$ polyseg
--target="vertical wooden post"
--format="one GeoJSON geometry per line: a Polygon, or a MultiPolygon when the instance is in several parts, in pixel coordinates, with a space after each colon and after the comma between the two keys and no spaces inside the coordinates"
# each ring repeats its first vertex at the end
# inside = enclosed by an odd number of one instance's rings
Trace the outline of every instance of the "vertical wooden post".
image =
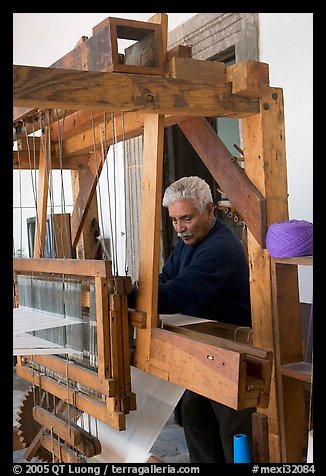
{"type": "Polygon", "coordinates": [[[71,234],[70,213],[65,213],[63,214],[57,214],[53,215],[53,233],[55,237],[56,249],[56,258],[71,258],[71,234]]]}
{"type": "Polygon", "coordinates": [[[272,260],[271,264],[274,314],[274,330],[276,339],[275,348],[275,359],[277,374],[278,391],[280,414],[280,427],[282,458],[284,462],[302,462],[302,450],[305,446],[305,407],[304,382],[282,375],[281,367],[283,363],[299,362],[303,360],[303,351],[301,327],[300,305],[298,285],[294,286],[298,281],[297,265],[281,264],[272,260]]]}
{"type": "MultiPolygon", "coordinates": [[[[96,193],[94,193],[85,218],[84,225],[77,243],[76,248],[76,257],[79,259],[92,259],[92,252],[94,244],[93,241],[93,236],[91,232],[91,224],[94,217],[98,222],[98,214],[97,197],[96,193]]],[[[83,175],[85,172],[85,170],[71,170],[73,200],[74,204],[78,195],[83,175]]]]}
{"type": "Polygon", "coordinates": [[[35,225],[34,246],[34,257],[39,258],[43,257],[45,244],[46,234],[47,204],[48,200],[49,180],[50,167],[48,149],[48,129],[46,126],[44,136],[44,141],[40,149],[39,158],[38,186],[37,199],[37,213],[35,225]]]}
{"type": "Polygon", "coordinates": [[[167,57],[167,53],[168,33],[168,15],[164,13],[156,13],[156,14],[149,18],[148,22],[153,23],[161,24],[162,26],[162,43],[163,49],[162,53],[164,61],[166,61],[167,57]]]}
{"type": "Polygon", "coordinates": [[[162,190],[163,160],[164,128],[164,115],[146,114],[144,118],[144,141],[142,177],[141,218],[140,229],[140,255],[139,288],[136,303],[136,309],[145,312],[147,316],[147,322],[146,329],[137,329],[135,360],[135,367],[147,371],[150,355],[151,328],[158,325],[157,305],[160,244],[160,233],[162,190]]]}
{"type": "MultiPolygon", "coordinates": [[[[249,117],[242,120],[243,147],[245,159],[245,171],[254,184],[266,199],[266,206],[267,226],[278,221],[288,220],[286,155],[283,95],[281,88],[270,88],[269,93],[260,98],[260,113],[249,117]]],[[[275,351],[271,272],[271,261],[267,249],[262,249],[248,229],[248,253],[250,269],[250,279],[253,335],[253,345],[275,351]]],[[[270,398],[268,409],[259,408],[260,412],[268,416],[270,462],[282,462],[281,451],[279,400],[274,360],[274,368],[272,376],[270,398]]],[[[298,282],[293,281],[292,286],[295,291],[298,282]]]]}
{"type": "Polygon", "coordinates": [[[111,263],[106,261],[107,278],[99,277],[95,276],[95,286],[96,308],[97,330],[98,356],[98,372],[99,378],[103,380],[111,377],[112,369],[111,355],[110,351],[111,345],[110,339],[111,339],[110,331],[109,302],[108,278],[111,274],[111,263]]]}

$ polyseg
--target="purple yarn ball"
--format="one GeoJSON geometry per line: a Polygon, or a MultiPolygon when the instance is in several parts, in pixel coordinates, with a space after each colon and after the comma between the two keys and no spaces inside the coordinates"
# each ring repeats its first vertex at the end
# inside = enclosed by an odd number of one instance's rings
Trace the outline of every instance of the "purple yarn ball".
{"type": "Polygon", "coordinates": [[[266,236],[266,247],[271,257],[278,258],[283,258],[299,256],[308,256],[313,255],[313,223],[303,220],[288,220],[288,221],[272,223],[269,227],[266,236]]]}

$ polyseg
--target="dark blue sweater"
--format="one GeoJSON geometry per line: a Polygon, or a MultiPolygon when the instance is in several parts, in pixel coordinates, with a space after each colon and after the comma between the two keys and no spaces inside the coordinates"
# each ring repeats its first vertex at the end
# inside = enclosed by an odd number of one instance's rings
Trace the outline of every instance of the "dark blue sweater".
{"type": "MultiPolygon", "coordinates": [[[[241,242],[227,225],[218,219],[204,240],[195,245],[186,245],[181,239],[177,244],[174,250],[166,262],[159,276],[158,309],[158,314],[174,314],[179,313],[192,316],[215,320],[222,322],[246,326],[251,326],[250,303],[249,276],[248,266],[241,242]]],[[[128,304],[130,308],[135,308],[136,288],[135,285],[128,297],[128,304]]]]}
{"type": "Polygon", "coordinates": [[[247,261],[240,241],[228,226],[218,219],[206,238],[195,245],[186,245],[181,239],[177,244],[174,250],[166,262],[159,276],[158,309],[158,314],[171,314],[178,313],[210,319],[217,320],[221,322],[247,326],[251,326],[250,308],[249,273],[247,261]]]}

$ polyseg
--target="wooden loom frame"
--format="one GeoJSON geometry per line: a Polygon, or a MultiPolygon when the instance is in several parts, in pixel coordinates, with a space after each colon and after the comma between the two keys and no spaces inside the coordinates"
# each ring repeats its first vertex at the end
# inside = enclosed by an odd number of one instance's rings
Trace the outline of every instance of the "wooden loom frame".
{"type": "MultiPolygon", "coordinates": [[[[167,15],[157,14],[148,21],[159,26],[161,33],[155,36],[155,51],[163,51],[164,68],[158,57],[157,66],[163,75],[159,78],[141,66],[133,65],[128,67],[128,73],[121,72],[120,58],[112,55],[108,65],[102,49],[97,51],[97,63],[91,67],[99,37],[106,38],[105,48],[115,44],[117,38],[113,36],[110,18],[93,29],[93,36],[49,68],[14,66],[14,106],[47,109],[57,108],[62,116],[68,111],[65,126],[64,167],[78,169],[79,165],[85,168],[72,216],[72,244],[77,245],[92,201],[93,193],[84,194],[88,186],[94,193],[96,181],[94,159],[89,153],[90,120],[86,110],[94,110],[95,125],[102,121],[102,111],[125,112],[125,131],[117,128],[117,139],[121,141],[144,133],[144,149],[142,179],[142,207],[141,236],[147,236],[140,244],[140,266],[139,289],[135,315],[129,316],[131,324],[137,327],[136,346],[133,364],[138,368],[208,396],[234,408],[257,405],[260,417],[256,420],[258,433],[268,424],[264,458],[275,462],[298,457],[298,444],[291,455],[281,455],[279,408],[272,354],[274,350],[273,309],[271,286],[270,259],[265,244],[266,227],[271,223],[288,219],[283,96],[281,89],[269,87],[268,64],[251,61],[226,67],[223,63],[192,60],[183,47],[167,52],[167,15]],[[158,327],[159,321],[156,313],[162,184],[163,128],[177,123],[247,224],[252,312],[253,346],[244,346],[224,340],[212,345],[195,338],[177,334],[158,327]],[[202,116],[218,116],[235,117],[242,120],[243,149],[245,156],[245,173],[232,161],[229,153],[202,116]],[[214,355],[214,360],[207,359],[207,355],[214,355]]],[[[143,48],[144,37],[129,50],[131,57],[136,57],[143,48]]],[[[15,116],[15,125],[24,117],[29,130],[28,119],[32,113],[25,111],[15,116]]],[[[138,21],[123,21],[124,26],[137,29],[138,21]]],[[[58,149],[54,145],[53,164],[59,163],[58,149]]],[[[26,146],[21,145],[21,165],[25,162],[26,146]]],[[[294,416],[292,425],[299,430],[300,424],[294,416]]],[[[294,275],[292,281],[293,293],[298,287],[294,275]]],[[[54,139],[57,133],[53,120],[51,127],[54,139]]],[[[39,167],[41,171],[42,155],[40,151],[39,167]]]]}
{"type": "Polygon", "coordinates": [[[18,360],[16,370],[18,375],[31,383],[40,387],[61,399],[92,415],[102,421],[119,430],[125,429],[125,415],[136,408],[135,396],[131,391],[131,385],[127,301],[128,283],[130,288],[130,279],[121,279],[112,277],[111,261],[93,260],[50,259],[40,258],[33,259],[15,258],[13,265],[14,272],[29,272],[39,274],[50,278],[55,275],[94,277],[95,289],[97,332],[97,349],[98,359],[97,372],[82,367],[76,363],[64,361],[61,357],[52,356],[32,355],[31,359],[38,365],[43,366],[56,372],[69,381],[76,382],[105,397],[105,403],[97,399],[80,394],[65,384],[57,382],[52,378],[45,375],[38,375],[36,370],[27,366],[23,358],[18,360]]]}

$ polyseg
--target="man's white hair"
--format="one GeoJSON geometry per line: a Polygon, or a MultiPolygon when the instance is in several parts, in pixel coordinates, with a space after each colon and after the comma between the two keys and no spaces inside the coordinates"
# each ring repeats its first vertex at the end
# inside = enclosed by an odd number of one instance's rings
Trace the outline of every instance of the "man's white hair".
{"type": "Polygon", "coordinates": [[[213,202],[212,195],[209,185],[202,179],[196,176],[191,176],[189,177],[184,177],[176,181],[167,187],[164,194],[162,204],[164,207],[168,207],[178,200],[186,199],[191,200],[200,213],[203,213],[208,203],[213,202]]]}

